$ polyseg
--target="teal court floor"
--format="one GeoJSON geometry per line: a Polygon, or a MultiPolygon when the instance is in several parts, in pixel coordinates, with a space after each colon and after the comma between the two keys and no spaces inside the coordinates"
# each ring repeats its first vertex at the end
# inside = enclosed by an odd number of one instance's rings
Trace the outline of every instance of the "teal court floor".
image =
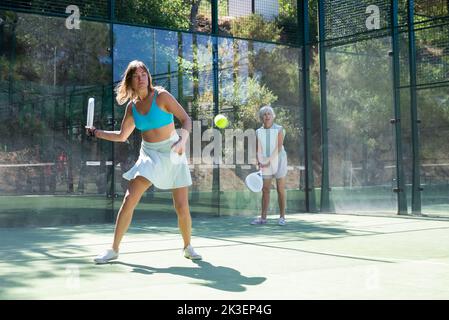
{"type": "Polygon", "coordinates": [[[216,299],[236,300],[241,299],[281,300],[302,299],[449,299],[449,219],[328,214],[290,214],[287,226],[278,226],[276,216],[269,216],[269,224],[260,226],[249,226],[252,216],[194,217],[192,243],[204,259],[198,263],[183,258],[181,237],[178,231],[175,214],[166,217],[156,216],[134,221],[122,244],[119,260],[106,265],[96,265],[91,261],[97,253],[109,247],[112,239],[113,224],[103,224],[72,226],[20,228],[2,228],[0,251],[0,299],[146,299],[150,300],[177,299],[189,300],[216,299]]]}

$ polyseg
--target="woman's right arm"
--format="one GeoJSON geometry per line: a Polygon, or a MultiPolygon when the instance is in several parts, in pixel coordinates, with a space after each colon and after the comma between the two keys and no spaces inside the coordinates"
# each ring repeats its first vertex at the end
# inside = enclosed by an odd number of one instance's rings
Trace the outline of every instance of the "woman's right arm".
{"type": "Polygon", "coordinates": [[[132,114],[132,107],[131,109],[132,102],[129,102],[126,108],[125,115],[122,121],[120,131],[111,131],[95,130],[95,137],[106,140],[116,142],[125,142],[134,130],[135,126],[134,120],[132,114]]]}

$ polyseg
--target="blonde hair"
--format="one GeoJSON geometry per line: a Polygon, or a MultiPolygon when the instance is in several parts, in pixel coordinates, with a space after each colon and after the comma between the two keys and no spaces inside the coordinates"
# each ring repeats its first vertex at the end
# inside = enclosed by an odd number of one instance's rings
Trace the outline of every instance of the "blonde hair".
{"type": "MultiPolygon", "coordinates": [[[[115,89],[116,95],[116,100],[119,105],[123,105],[129,100],[133,100],[138,98],[137,92],[132,88],[132,78],[137,69],[140,68],[144,69],[148,76],[148,93],[152,92],[155,88],[152,83],[152,78],[148,68],[143,62],[138,60],[134,60],[129,63],[124,73],[121,81],[115,89]]],[[[161,87],[157,87],[158,91],[164,89],[161,87]]]]}

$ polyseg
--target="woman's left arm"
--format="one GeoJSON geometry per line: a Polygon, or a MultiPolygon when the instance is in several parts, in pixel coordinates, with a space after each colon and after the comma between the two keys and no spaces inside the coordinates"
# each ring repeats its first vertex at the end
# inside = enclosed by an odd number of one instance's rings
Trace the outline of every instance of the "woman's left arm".
{"type": "Polygon", "coordinates": [[[160,101],[159,105],[163,107],[166,111],[173,114],[182,123],[181,138],[178,142],[182,142],[184,146],[186,142],[192,129],[192,120],[184,109],[174,97],[167,91],[162,91],[159,95],[161,101],[160,101]]]}
{"type": "Polygon", "coordinates": [[[271,162],[272,159],[273,161],[273,158],[278,156],[282,149],[283,145],[284,136],[283,135],[283,131],[281,128],[278,133],[277,139],[277,143],[275,149],[269,158],[271,162]]]}

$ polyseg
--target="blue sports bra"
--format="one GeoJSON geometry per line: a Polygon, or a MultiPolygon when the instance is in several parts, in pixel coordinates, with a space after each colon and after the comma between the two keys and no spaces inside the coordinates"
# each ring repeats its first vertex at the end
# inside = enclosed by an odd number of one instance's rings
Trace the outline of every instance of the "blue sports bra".
{"type": "Polygon", "coordinates": [[[132,112],[136,128],[141,131],[145,131],[162,127],[171,123],[173,123],[173,114],[167,112],[161,109],[156,103],[157,91],[155,92],[150,109],[145,115],[140,114],[137,110],[133,101],[132,106],[132,112]]]}

